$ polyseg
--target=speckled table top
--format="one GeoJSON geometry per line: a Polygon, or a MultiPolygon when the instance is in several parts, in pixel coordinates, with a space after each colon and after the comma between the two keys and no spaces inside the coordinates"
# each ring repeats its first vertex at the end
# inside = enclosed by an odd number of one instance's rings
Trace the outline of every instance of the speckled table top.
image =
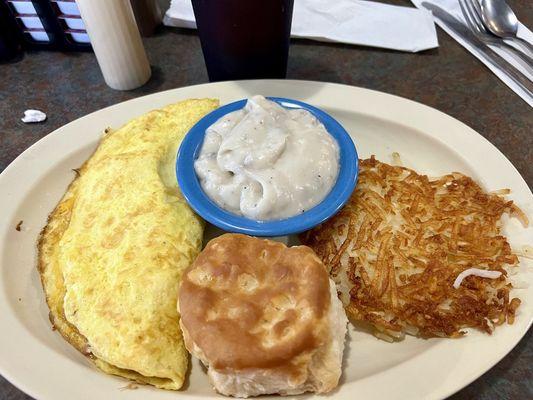
{"type": "MultiPolygon", "coordinates": [[[[439,29],[440,48],[418,54],[413,54],[337,44],[325,44],[304,40],[292,41],[287,78],[335,82],[379,90],[412,99],[440,110],[466,123],[490,141],[510,159],[531,188],[533,184],[533,110],[477,60],[439,29]]],[[[0,172],[29,146],[53,130],[88,113],[125,100],[163,90],[208,82],[198,38],[194,32],[162,27],[155,36],[145,39],[145,44],[153,70],[153,77],[145,86],[130,92],[115,91],[105,86],[93,53],[27,52],[19,62],[0,65],[0,172]],[[39,108],[48,114],[48,120],[42,124],[26,125],[19,121],[26,108],[39,108]]],[[[531,329],[514,350],[492,369],[470,385],[450,398],[455,400],[472,399],[533,399],[533,336],[531,329]]],[[[526,25],[533,26],[533,9],[529,0],[509,1],[526,25]]],[[[0,376],[0,400],[30,399],[0,376]]],[[[408,1],[395,1],[392,3],[408,5],[408,1]]]]}

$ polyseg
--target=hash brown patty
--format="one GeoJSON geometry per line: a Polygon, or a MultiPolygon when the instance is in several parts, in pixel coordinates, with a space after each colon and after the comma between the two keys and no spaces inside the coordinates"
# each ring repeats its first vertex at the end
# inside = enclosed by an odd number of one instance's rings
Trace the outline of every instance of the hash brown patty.
{"type": "Polygon", "coordinates": [[[491,333],[495,327],[505,322],[512,323],[520,302],[519,298],[511,298],[511,285],[507,278],[506,267],[517,267],[518,260],[506,239],[500,232],[501,218],[504,213],[515,214],[527,225],[527,217],[510,201],[505,200],[501,195],[487,193],[469,177],[455,172],[433,180],[410,169],[380,162],[373,157],[361,161],[358,184],[347,205],[335,216],[323,224],[301,235],[302,242],[314,249],[329,269],[350,319],[373,327],[376,335],[387,340],[400,339],[407,333],[423,337],[458,337],[464,334],[464,328],[470,327],[491,333]],[[457,290],[452,286],[458,274],[470,268],[502,272],[500,278],[490,279],[473,276],[467,276],[457,290]]]}

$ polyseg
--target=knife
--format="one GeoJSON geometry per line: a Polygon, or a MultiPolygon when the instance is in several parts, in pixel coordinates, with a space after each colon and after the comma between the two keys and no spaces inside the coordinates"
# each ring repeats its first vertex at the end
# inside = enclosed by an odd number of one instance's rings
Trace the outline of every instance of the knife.
{"type": "Polygon", "coordinates": [[[453,16],[438,6],[423,1],[422,6],[431,11],[436,18],[440,20],[443,24],[469,44],[477,49],[481,54],[484,60],[491,65],[498,68],[519,86],[530,98],[533,102],[533,84],[530,80],[498,54],[492,50],[489,46],[480,39],[463,24],[453,16]]]}

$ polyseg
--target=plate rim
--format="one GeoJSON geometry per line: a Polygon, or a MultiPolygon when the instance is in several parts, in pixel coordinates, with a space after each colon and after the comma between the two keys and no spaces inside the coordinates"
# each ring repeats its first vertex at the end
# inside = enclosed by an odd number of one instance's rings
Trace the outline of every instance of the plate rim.
{"type": "MultiPolygon", "coordinates": [[[[167,90],[132,99],[106,107],[88,114],[66,124],[37,141],[25,150],[0,173],[0,188],[15,170],[29,161],[29,155],[45,145],[49,141],[53,141],[58,135],[63,134],[71,127],[95,117],[102,112],[108,113],[120,108],[128,108],[131,104],[140,105],[158,97],[175,97],[174,101],[181,99],[181,94],[209,88],[223,89],[229,85],[246,86],[252,88],[263,85],[271,85],[318,86],[333,88],[351,93],[360,92],[359,94],[381,100],[387,103],[394,103],[399,111],[413,109],[418,113],[433,117],[454,128],[452,134],[460,134],[489,150],[499,163],[503,163],[507,171],[513,173],[513,177],[524,190],[525,196],[531,199],[533,195],[524,179],[508,159],[491,143],[484,137],[457,119],[436,109],[406,98],[369,89],[342,84],[313,81],[291,80],[252,80],[248,81],[233,81],[195,85],[167,90]]],[[[444,388],[440,387],[424,395],[426,399],[439,399],[451,395],[469,384],[490,369],[512,350],[528,331],[533,321],[533,316],[530,310],[530,318],[520,332],[513,336],[512,343],[507,343],[504,349],[497,354],[483,367],[470,374],[459,383],[450,384],[444,388]]],[[[32,386],[25,377],[20,379],[10,372],[11,369],[4,360],[8,360],[5,356],[9,354],[4,345],[0,345],[0,373],[9,381],[26,393],[34,397],[41,398],[39,390],[32,386]]],[[[3,246],[4,235],[7,230],[7,218],[5,222],[0,221],[0,246],[3,246]]],[[[398,365],[368,377],[360,378],[361,382],[396,369],[402,366],[398,365]]],[[[413,127],[406,119],[398,118],[394,122],[400,124],[413,127]]],[[[0,289],[0,305],[7,300],[5,291],[0,289]]],[[[415,129],[423,128],[428,121],[421,121],[415,129]]],[[[3,255],[3,247],[0,247],[0,255],[3,255]]],[[[304,101],[313,102],[306,97],[304,101]]],[[[388,119],[385,115],[378,118],[388,119]]],[[[0,337],[5,336],[4,332],[0,333],[0,337]]],[[[3,195],[0,204],[5,200],[3,195]]],[[[215,89],[213,97],[217,97],[215,89]]],[[[152,106],[144,107],[152,110],[152,106]]],[[[422,357],[422,353],[414,358],[422,357]]],[[[5,318],[0,314],[0,320],[5,318]]],[[[186,395],[186,391],[179,394],[186,395]]],[[[294,98],[301,99],[300,95],[294,98]]]]}

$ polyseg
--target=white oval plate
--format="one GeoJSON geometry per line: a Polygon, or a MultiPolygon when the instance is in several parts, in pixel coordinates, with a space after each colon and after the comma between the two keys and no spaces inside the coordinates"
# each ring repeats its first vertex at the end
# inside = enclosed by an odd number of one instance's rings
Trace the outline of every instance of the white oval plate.
{"type": "MultiPolygon", "coordinates": [[[[186,98],[213,97],[225,103],[257,94],[298,99],[322,108],[340,121],[353,137],[362,158],[375,154],[378,159],[390,163],[393,150],[399,152],[405,165],[432,177],[456,170],[470,175],[488,190],[511,188],[511,198],[531,217],[533,208],[533,195],[515,168],[494,146],[466,125],[434,109],[399,97],[355,87],[326,83],[284,80],[227,82],[180,88],[135,99],[103,109],[72,122],[53,132],[22,153],[0,176],[0,286],[0,373],[22,390],[39,399],[75,399],[84,398],[137,400],[215,397],[197,360],[192,360],[192,372],[186,388],[178,393],[140,386],[137,390],[121,390],[128,381],[101,373],[51,329],[48,313],[36,268],[36,240],[47,218],[73,178],[72,168],[80,166],[96,147],[102,131],[108,126],[116,127],[145,112],[186,98]],[[14,229],[22,219],[21,232],[14,229]]],[[[441,399],[464,387],[493,366],[509,352],[526,332],[532,321],[533,291],[515,290],[523,302],[514,325],[499,327],[492,336],[473,331],[461,339],[437,339],[425,340],[409,337],[403,342],[390,344],[350,328],[344,360],[344,371],[339,388],[333,394],[336,398],[385,399],[441,399]]],[[[504,225],[512,246],[533,242],[533,228],[524,229],[512,218],[504,225]]],[[[521,279],[533,283],[533,275],[522,259],[521,279]]]]}

